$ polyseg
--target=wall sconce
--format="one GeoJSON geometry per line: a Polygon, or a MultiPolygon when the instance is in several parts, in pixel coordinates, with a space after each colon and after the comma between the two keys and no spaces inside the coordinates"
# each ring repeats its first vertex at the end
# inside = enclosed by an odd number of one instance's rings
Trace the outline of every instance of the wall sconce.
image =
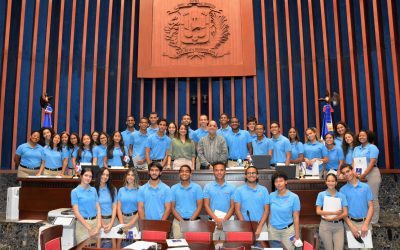
{"type": "Polygon", "coordinates": [[[203,104],[207,104],[208,102],[208,95],[202,95],[202,100],[203,104]]]}
{"type": "Polygon", "coordinates": [[[193,105],[195,105],[197,100],[197,98],[194,94],[193,97],[192,95],[190,99],[191,99],[192,106],[193,105]]]}

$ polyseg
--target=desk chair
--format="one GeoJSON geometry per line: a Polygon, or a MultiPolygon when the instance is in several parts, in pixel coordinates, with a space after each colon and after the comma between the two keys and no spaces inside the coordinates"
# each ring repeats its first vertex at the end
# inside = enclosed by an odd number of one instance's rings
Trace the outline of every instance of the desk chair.
{"type": "Polygon", "coordinates": [[[147,241],[164,241],[168,238],[169,232],[170,234],[172,224],[170,221],[166,220],[167,221],[161,220],[139,220],[139,228],[141,232],[141,234],[142,240],[147,241]]]}
{"type": "Polygon", "coordinates": [[[207,221],[197,220],[195,221],[181,221],[180,223],[181,231],[183,234],[185,239],[189,242],[207,242],[207,243],[212,241],[212,236],[215,229],[215,222],[213,221],[207,221]]]}
{"type": "Polygon", "coordinates": [[[253,242],[254,240],[254,236],[253,229],[254,231],[258,228],[258,223],[254,221],[248,222],[250,221],[242,221],[234,220],[232,221],[224,221],[223,224],[223,230],[225,233],[227,242],[253,242]]]}
{"type": "Polygon", "coordinates": [[[61,225],[57,225],[48,228],[42,231],[40,235],[40,239],[41,247],[42,250],[61,250],[61,239],[63,231],[63,226],[61,225]]]}

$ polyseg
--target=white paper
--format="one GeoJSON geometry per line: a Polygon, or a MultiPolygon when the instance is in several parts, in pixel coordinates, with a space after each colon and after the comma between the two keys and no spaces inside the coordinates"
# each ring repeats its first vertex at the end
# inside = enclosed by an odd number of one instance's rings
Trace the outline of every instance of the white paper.
{"type": "Polygon", "coordinates": [[[283,250],[283,248],[264,248],[264,250],[283,250]]]}
{"type": "Polygon", "coordinates": [[[172,248],[167,248],[167,250],[190,250],[190,248],[188,247],[176,247],[172,248]]]}
{"type": "Polygon", "coordinates": [[[259,236],[256,240],[257,241],[267,241],[268,239],[268,232],[261,232],[259,236]]]}
{"type": "Polygon", "coordinates": [[[111,169],[125,169],[125,167],[123,166],[111,166],[111,169]]]}
{"type": "MultiPolygon", "coordinates": [[[[323,211],[331,212],[335,212],[339,210],[341,210],[341,202],[340,198],[332,197],[329,196],[325,196],[324,199],[323,207],[323,211]]],[[[329,215],[325,216],[323,216],[321,217],[328,218],[333,218],[337,215],[329,215]]]]}
{"type": "MultiPolygon", "coordinates": [[[[368,233],[365,238],[364,236],[362,239],[364,242],[364,244],[360,243],[357,241],[355,239],[351,231],[346,231],[347,238],[348,244],[348,248],[373,248],[372,237],[371,230],[368,230],[368,233]]],[[[361,233],[360,230],[359,233],[361,233]]]]}
{"type": "Polygon", "coordinates": [[[353,158],[354,162],[354,168],[357,174],[360,175],[365,172],[365,171],[367,168],[367,161],[366,157],[355,157],[357,158],[353,158]]]}
{"type": "Polygon", "coordinates": [[[153,242],[141,241],[137,241],[123,248],[126,249],[132,249],[137,250],[148,249],[150,247],[155,246],[156,248],[157,244],[158,243],[153,242]]]}
{"type": "Polygon", "coordinates": [[[306,164],[305,162],[303,163],[305,167],[305,175],[312,176],[319,176],[319,167],[323,162],[319,160],[316,160],[312,165],[306,166],[306,164]]]}
{"type": "Polygon", "coordinates": [[[72,222],[74,219],[75,218],[67,217],[56,217],[56,218],[53,223],[53,225],[58,225],[69,226],[72,222]]]}
{"type": "MultiPolygon", "coordinates": [[[[226,215],[226,213],[219,210],[215,210],[214,213],[218,218],[223,219],[226,215]]],[[[234,216],[231,216],[229,220],[234,220],[234,216]]]]}
{"type": "Polygon", "coordinates": [[[186,240],[184,239],[166,239],[166,244],[167,242],[168,247],[179,247],[188,246],[188,244],[186,240]]]}

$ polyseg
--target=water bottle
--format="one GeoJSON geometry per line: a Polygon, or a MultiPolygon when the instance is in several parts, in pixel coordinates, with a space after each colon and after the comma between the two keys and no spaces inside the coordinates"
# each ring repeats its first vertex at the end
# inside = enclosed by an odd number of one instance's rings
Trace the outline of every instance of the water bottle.
{"type": "Polygon", "coordinates": [[[242,161],[243,160],[239,159],[237,161],[237,165],[238,167],[242,167],[243,166],[242,161]]]}

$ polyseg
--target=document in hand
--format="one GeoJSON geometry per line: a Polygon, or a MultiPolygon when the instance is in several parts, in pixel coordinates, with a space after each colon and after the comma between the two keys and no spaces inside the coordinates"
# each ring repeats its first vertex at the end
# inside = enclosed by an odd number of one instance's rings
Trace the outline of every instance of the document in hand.
{"type": "MultiPolygon", "coordinates": [[[[334,212],[341,210],[341,202],[340,198],[333,197],[327,196],[325,196],[324,199],[323,211],[334,212]]],[[[322,216],[325,218],[333,218],[336,216],[334,215],[330,215],[326,216],[322,216]]]]}
{"type": "MultiPolygon", "coordinates": [[[[111,228],[110,232],[106,233],[105,234],[103,227],[100,231],[100,238],[118,238],[123,239],[127,238],[127,235],[125,233],[121,233],[121,227],[122,229],[125,225],[124,224],[120,224],[111,228]]],[[[133,228],[129,230],[129,235],[133,235],[132,236],[128,238],[136,239],[141,239],[140,234],[135,226],[133,228]]]]}
{"type": "Polygon", "coordinates": [[[365,172],[365,171],[367,167],[367,162],[366,157],[358,157],[354,158],[354,168],[357,174],[360,175],[365,172]]]}
{"type": "Polygon", "coordinates": [[[137,241],[123,248],[126,249],[132,249],[136,250],[149,249],[150,247],[154,247],[157,248],[157,243],[153,242],[141,241],[137,241]]]}
{"type": "Polygon", "coordinates": [[[366,248],[373,249],[372,236],[371,230],[368,230],[368,233],[365,238],[364,236],[363,239],[362,237],[363,243],[358,242],[354,237],[351,231],[346,231],[347,239],[348,243],[348,247],[349,249],[354,248],[366,248]]]}

